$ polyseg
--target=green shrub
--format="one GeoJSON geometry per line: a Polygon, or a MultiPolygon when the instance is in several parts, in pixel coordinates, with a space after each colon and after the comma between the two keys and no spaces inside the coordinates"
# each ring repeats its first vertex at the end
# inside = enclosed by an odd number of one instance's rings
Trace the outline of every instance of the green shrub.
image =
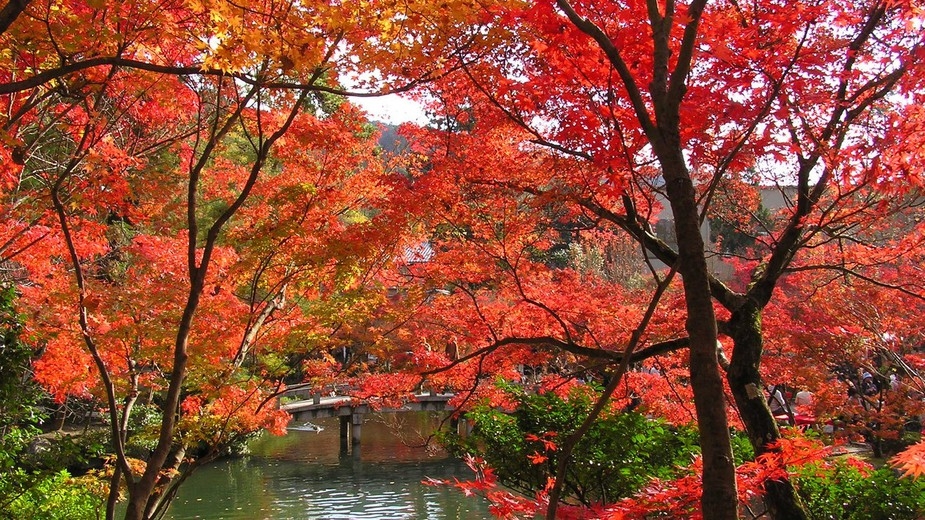
{"type": "Polygon", "coordinates": [[[0,509],[0,517],[19,519],[42,520],[97,520],[103,508],[103,500],[90,489],[89,482],[72,479],[65,469],[55,474],[39,476],[28,488],[20,490],[14,494],[8,495],[6,506],[0,509]]]}
{"type": "MultiPolygon", "coordinates": [[[[520,405],[512,414],[487,406],[479,406],[465,416],[475,425],[471,434],[464,438],[451,434],[444,436],[444,442],[450,451],[458,455],[467,453],[481,457],[494,469],[500,481],[510,488],[530,494],[544,487],[548,478],[555,474],[560,445],[570,433],[574,432],[588,414],[600,392],[587,386],[574,388],[566,399],[552,393],[528,394],[518,388],[508,388],[520,405]],[[549,443],[557,445],[554,450],[549,443]]],[[[677,475],[680,467],[687,467],[698,450],[696,429],[678,428],[661,421],[649,419],[635,412],[609,412],[602,415],[578,444],[573,454],[563,494],[572,502],[588,505],[613,502],[633,494],[654,477],[669,479],[677,475]]]]}
{"type": "Polygon", "coordinates": [[[97,514],[102,508],[102,497],[94,493],[95,477],[90,476],[80,479],[72,479],[69,473],[59,465],[49,469],[47,458],[41,454],[30,453],[30,446],[34,446],[38,429],[11,427],[3,437],[0,446],[0,519],[58,520],[73,519],[78,520],[99,518],[97,514]]]}
{"type": "Polygon", "coordinates": [[[898,477],[894,471],[888,468],[865,470],[861,464],[843,459],[831,463],[807,466],[799,469],[795,482],[812,520],[917,520],[925,517],[925,481],[898,477]]]}
{"type": "Polygon", "coordinates": [[[21,341],[19,337],[22,331],[21,320],[15,309],[14,303],[16,295],[12,286],[0,283],[0,435],[5,434],[10,427],[25,424],[36,424],[44,419],[45,412],[39,404],[45,394],[30,376],[34,353],[30,347],[21,341]]]}

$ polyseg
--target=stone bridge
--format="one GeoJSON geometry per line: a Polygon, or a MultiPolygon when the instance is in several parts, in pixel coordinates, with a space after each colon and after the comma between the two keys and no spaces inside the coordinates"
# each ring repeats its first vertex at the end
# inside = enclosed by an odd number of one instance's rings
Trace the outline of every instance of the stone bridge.
{"type": "MultiPolygon", "coordinates": [[[[456,409],[447,403],[455,394],[424,393],[414,395],[412,399],[404,403],[399,408],[373,407],[367,402],[353,397],[338,395],[322,396],[316,393],[308,399],[288,402],[280,407],[292,416],[292,423],[297,424],[305,423],[317,418],[340,417],[340,430],[341,446],[344,450],[349,442],[353,446],[361,443],[362,425],[366,414],[378,412],[390,413],[423,411],[452,412],[456,409]]],[[[453,426],[466,428],[465,419],[453,419],[453,426]]]]}

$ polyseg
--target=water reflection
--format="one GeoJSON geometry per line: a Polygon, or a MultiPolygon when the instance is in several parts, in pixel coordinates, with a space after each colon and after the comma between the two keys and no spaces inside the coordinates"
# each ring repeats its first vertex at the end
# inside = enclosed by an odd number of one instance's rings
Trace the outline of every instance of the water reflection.
{"type": "Polygon", "coordinates": [[[426,414],[416,414],[411,417],[388,417],[367,421],[364,426],[362,447],[349,453],[340,453],[339,426],[336,419],[314,421],[325,428],[323,432],[293,431],[283,437],[262,439],[253,446],[254,455],[246,458],[223,461],[201,469],[184,484],[167,517],[171,520],[204,519],[276,520],[281,519],[396,519],[474,520],[491,518],[484,502],[450,488],[425,486],[420,482],[426,477],[471,479],[472,473],[465,465],[438,452],[408,445],[409,440],[420,440],[418,432],[426,430],[435,418],[426,414]],[[395,420],[405,421],[399,430],[404,440],[395,434],[395,420]]]}

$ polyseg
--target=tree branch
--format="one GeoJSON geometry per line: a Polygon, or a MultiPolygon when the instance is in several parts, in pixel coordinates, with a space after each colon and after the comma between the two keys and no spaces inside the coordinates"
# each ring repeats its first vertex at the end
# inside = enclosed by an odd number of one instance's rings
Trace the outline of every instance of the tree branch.
{"type": "Polygon", "coordinates": [[[245,73],[230,73],[217,69],[204,68],[198,65],[163,65],[115,56],[97,57],[71,63],[40,72],[26,79],[0,84],[0,95],[13,93],[35,88],[51,81],[79,71],[102,66],[111,66],[177,76],[202,76],[231,77],[240,82],[252,86],[272,89],[322,92],[349,97],[371,98],[410,91],[420,85],[446,75],[449,71],[436,75],[427,73],[398,87],[379,92],[361,92],[322,85],[315,82],[327,69],[320,67],[315,71],[308,82],[267,81],[245,73]]]}
{"type": "Polygon", "coordinates": [[[604,33],[602,29],[589,20],[578,15],[568,0],[556,0],[556,4],[577,28],[595,40],[619,75],[638,119],[646,134],[652,140],[657,134],[657,129],[650,116],[640,90],[629,68],[611,39],[604,33]]]}
{"type": "Polygon", "coordinates": [[[10,26],[26,8],[31,1],[32,0],[10,0],[0,11],[0,34],[5,33],[10,26]]]}

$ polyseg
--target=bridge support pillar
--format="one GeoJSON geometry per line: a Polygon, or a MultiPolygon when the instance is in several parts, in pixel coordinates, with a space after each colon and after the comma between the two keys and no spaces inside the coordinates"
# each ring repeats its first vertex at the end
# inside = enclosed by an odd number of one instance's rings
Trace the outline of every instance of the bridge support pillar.
{"type": "Polygon", "coordinates": [[[471,431],[471,427],[468,420],[464,417],[460,417],[458,421],[457,428],[457,434],[461,437],[465,438],[469,435],[471,431]]]}
{"type": "Polygon", "coordinates": [[[463,438],[467,437],[471,431],[471,427],[469,423],[465,417],[459,416],[455,416],[451,418],[450,425],[457,435],[463,438]]]}
{"type": "Polygon", "coordinates": [[[348,450],[349,444],[350,416],[343,416],[339,417],[340,421],[340,452],[345,454],[348,450]]]}
{"type": "Polygon", "coordinates": [[[362,425],[365,414],[353,412],[349,416],[345,415],[340,417],[340,448],[342,452],[346,452],[349,446],[355,446],[361,444],[362,425]]]}
{"type": "Polygon", "coordinates": [[[350,415],[351,421],[351,426],[350,430],[351,444],[354,445],[359,445],[361,442],[361,437],[363,418],[364,420],[363,414],[358,413],[354,413],[350,415]]]}

